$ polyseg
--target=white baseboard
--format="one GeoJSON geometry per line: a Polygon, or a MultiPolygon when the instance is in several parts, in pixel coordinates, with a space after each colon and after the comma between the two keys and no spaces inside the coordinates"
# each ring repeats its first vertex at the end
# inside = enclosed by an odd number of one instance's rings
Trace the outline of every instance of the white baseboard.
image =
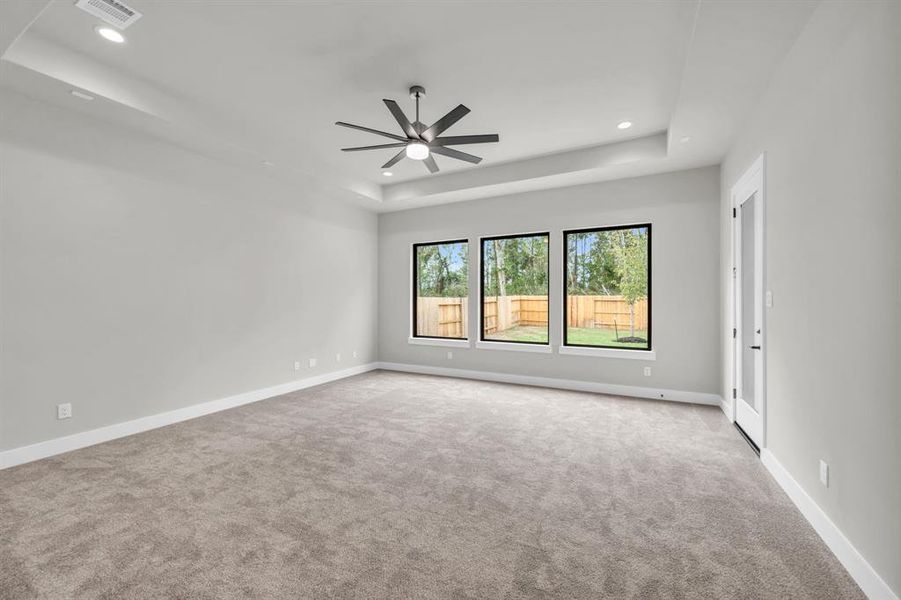
{"type": "Polygon", "coordinates": [[[764,448],[761,452],[761,461],[793,502],[855,581],[867,597],[872,600],[900,600],[892,590],[824,512],[773,455],[770,451],[764,448]]]}
{"type": "Polygon", "coordinates": [[[499,382],[605,394],[720,406],[721,402],[720,395],[714,394],[612,384],[583,381],[482,371],[399,363],[378,362],[378,368],[387,370],[499,382]]]}
{"type": "Polygon", "coordinates": [[[0,469],[11,467],[157,428],[281,395],[370,371],[377,368],[376,362],[280,384],[149,416],[136,419],[0,452],[0,469]]]}
{"type": "Polygon", "coordinates": [[[720,407],[723,412],[727,418],[730,422],[734,422],[733,406],[733,402],[729,399],[721,399],[720,403],[720,407]]]}

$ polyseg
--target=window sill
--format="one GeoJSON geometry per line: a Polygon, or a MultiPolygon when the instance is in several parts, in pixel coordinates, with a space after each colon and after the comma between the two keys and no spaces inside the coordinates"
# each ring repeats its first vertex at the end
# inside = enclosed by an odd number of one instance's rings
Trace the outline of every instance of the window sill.
{"type": "Polygon", "coordinates": [[[484,341],[479,341],[475,343],[477,349],[513,351],[540,353],[552,353],[552,347],[549,345],[504,342],[484,341]]]}
{"type": "Polygon", "coordinates": [[[453,339],[414,337],[408,337],[408,344],[416,345],[448,347],[467,348],[471,347],[470,341],[467,339],[453,339]]]}
{"type": "Polygon", "coordinates": [[[558,353],[564,355],[627,359],[651,361],[656,360],[656,350],[630,350],[611,348],[599,348],[572,346],[560,346],[558,353]]]}

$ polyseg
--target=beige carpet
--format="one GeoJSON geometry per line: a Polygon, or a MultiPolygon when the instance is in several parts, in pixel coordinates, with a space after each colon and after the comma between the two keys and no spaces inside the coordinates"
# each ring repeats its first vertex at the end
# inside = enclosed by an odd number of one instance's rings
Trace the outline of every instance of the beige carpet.
{"type": "Polygon", "coordinates": [[[861,598],[860,591],[717,408],[423,376],[375,372],[0,472],[0,594],[4,598],[210,598],[668,598],[861,598]]]}

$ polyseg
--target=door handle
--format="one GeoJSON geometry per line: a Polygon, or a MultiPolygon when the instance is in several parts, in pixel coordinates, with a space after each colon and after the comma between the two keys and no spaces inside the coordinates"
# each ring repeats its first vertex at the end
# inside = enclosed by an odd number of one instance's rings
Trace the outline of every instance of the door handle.
{"type": "Polygon", "coordinates": [[[751,349],[758,350],[762,349],[761,348],[761,346],[757,345],[752,345],[748,347],[751,349]]]}

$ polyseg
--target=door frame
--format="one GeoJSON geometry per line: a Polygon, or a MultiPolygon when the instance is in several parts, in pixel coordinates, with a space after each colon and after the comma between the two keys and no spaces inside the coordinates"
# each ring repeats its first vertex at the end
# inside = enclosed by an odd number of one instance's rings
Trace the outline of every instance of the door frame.
{"type": "Polygon", "coordinates": [[[736,422],[738,412],[736,392],[740,386],[741,337],[735,334],[739,331],[738,314],[738,273],[740,257],[736,254],[740,236],[737,215],[742,200],[748,197],[748,190],[755,190],[757,194],[755,210],[760,212],[760,231],[755,248],[755,262],[760,266],[761,279],[758,302],[761,308],[760,365],[755,382],[755,392],[758,398],[761,426],[759,449],[763,450],[766,446],[767,432],[766,370],[768,346],[767,342],[766,295],[767,284],[766,267],[766,200],[765,153],[760,155],[730,189],[731,231],[731,270],[729,299],[731,320],[731,331],[732,391],[730,401],[732,423],[736,422]]]}

